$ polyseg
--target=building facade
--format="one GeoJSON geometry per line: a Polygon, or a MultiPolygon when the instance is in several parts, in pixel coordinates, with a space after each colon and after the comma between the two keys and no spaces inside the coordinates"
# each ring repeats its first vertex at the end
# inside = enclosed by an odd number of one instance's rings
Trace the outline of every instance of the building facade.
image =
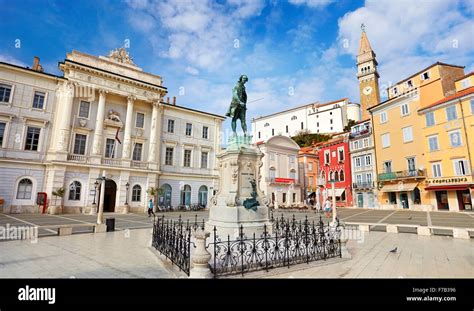
{"type": "Polygon", "coordinates": [[[427,166],[426,190],[430,201],[435,210],[464,211],[473,211],[473,206],[474,185],[472,167],[473,167],[474,141],[474,74],[472,73],[455,82],[457,92],[417,111],[424,120],[422,126],[423,145],[427,166]]]}
{"type": "Polygon", "coordinates": [[[360,109],[359,104],[349,102],[348,98],[322,104],[318,103],[313,103],[265,116],[252,119],[252,125],[254,136],[254,142],[263,140],[266,141],[272,137],[281,135],[289,137],[293,137],[302,131],[308,131],[311,133],[319,133],[323,134],[334,133],[341,133],[349,120],[360,121],[360,109]]]}
{"type": "MultiPolygon", "coordinates": [[[[206,206],[218,179],[214,153],[219,152],[220,128],[223,117],[194,110],[164,101],[167,90],[162,84],[162,77],[145,72],[133,63],[125,49],[112,51],[107,57],[98,57],[75,51],[68,53],[66,59],[60,63],[60,68],[64,73],[64,77],[54,79],[56,92],[49,97],[58,100],[53,111],[45,117],[52,131],[49,139],[44,138],[44,147],[38,151],[45,153],[40,162],[44,172],[41,183],[31,180],[33,187],[23,186],[16,182],[15,189],[7,191],[6,198],[24,195],[16,188],[27,189],[34,198],[37,192],[43,191],[48,194],[50,205],[62,205],[64,213],[88,212],[97,208],[99,201],[103,200],[105,212],[144,211],[154,188],[162,187],[164,193],[158,200],[158,204],[174,206],[201,203],[206,206]],[[65,188],[65,196],[59,202],[50,196],[55,190],[65,188]],[[104,198],[100,198],[100,178],[105,178],[104,198]]],[[[27,204],[17,204],[18,212],[31,212],[27,204]]],[[[17,147],[21,152],[20,163],[27,153],[17,147]]],[[[2,69],[2,78],[14,82],[5,75],[2,69]]],[[[25,171],[24,176],[33,174],[25,171]]]]}
{"type": "Polygon", "coordinates": [[[319,169],[319,157],[318,150],[312,147],[302,147],[298,153],[298,159],[300,175],[301,187],[302,190],[301,197],[303,201],[307,199],[316,191],[317,187],[317,181],[319,169]]]}
{"type": "Polygon", "coordinates": [[[424,121],[417,111],[447,96],[455,91],[454,81],[464,75],[463,67],[440,63],[436,63],[388,88],[387,92],[388,96],[387,100],[369,109],[372,117],[372,124],[376,154],[378,198],[381,208],[399,208],[421,210],[433,210],[429,193],[425,190],[428,164],[426,160],[423,142],[422,128],[424,121]]]}
{"type": "Polygon", "coordinates": [[[5,63],[0,63],[0,174],[0,195],[5,201],[3,208],[0,212],[13,213],[27,212],[31,213],[38,212],[36,201],[36,193],[44,191],[46,175],[44,162],[47,152],[52,132],[52,120],[57,101],[56,96],[57,85],[66,82],[64,78],[45,73],[40,69],[39,60],[35,58],[35,63],[31,69],[5,63]]]}
{"type": "Polygon", "coordinates": [[[363,208],[373,208],[378,206],[377,195],[377,191],[375,179],[376,175],[375,160],[375,153],[372,132],[371,119],[359,123],[351,127],[351,131],[349,135],[349,145],[351,161],[352,184],[354,203],[354,207],[363,208]]]}
{"type": "Polygon", "coordinates": [[[324,202],[324,198],[332,198],[333,194],[332,187],[332,182],[334,182],[335,189],[336,205],[339,207],[352,207],[353,205],[352,183],[351,168],[351,159],[349,153],[349,136],[347,132],[333,137],[330,141],[320,143],[315,146],[318,150],[319,156],[319,170],[318,185],[320,188],[320,202],[324,202]]]}
{"type": "Polygon", "coordinates": [[[274,208],[281,208],[290,207],[301,203],[302,198],[301,195],[302,190],[298,168],[298,152],[300,148],[292,139],[281,135],[270,138],[268,141],[261,141],[256,144],[264,155],[262,159],[263,165],[261,168],[261,173],[260,188],[267,196],[274,208]]]}

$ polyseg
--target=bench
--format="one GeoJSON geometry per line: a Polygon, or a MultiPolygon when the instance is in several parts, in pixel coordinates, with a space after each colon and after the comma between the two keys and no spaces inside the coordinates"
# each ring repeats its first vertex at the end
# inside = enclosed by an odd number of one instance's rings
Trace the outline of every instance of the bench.
{"type": "Polygon", "coordinates": [[[38,226],[38,229],[56,229],[59,236],[71,235],[72,233],[72,229],[75,228],[82,227],[86,227],[93,228],[93,232],[95,233],[99,233],[106,232],[106,225],[104,224],[99,225],[95,223],[76,223],[72,224],[52,225],[38,226]]]}

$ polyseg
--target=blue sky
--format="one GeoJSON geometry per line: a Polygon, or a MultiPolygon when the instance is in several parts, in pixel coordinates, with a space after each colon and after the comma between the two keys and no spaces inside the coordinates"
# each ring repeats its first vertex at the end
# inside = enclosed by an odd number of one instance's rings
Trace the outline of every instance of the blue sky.
{"type": "Polygon", "coordinates": [[[46,71],[58,74],[57,64],[73,49],[95,55],[107,55],[110,50],[123,45],[126,39],[130,44],[129,52],[136,64],[145,70],[162,76],[171,96],[177,96],[177,104],[224,115],[230,101],[232,88],[240,74],[248,74],[249,118],[312,102],[326,102],[346,97],[355,102],[359,102],[358,83],[356,78],[355,57],[361,32],[360,24],[364,22],[370,42],[377,55],[382,86],[387,86],[437,61],[466,66],[466,74],[474,69],[474,1],[442,0],[415,1],[297,0],[218,0],[214,1],[198,0],[114,0],[92,1],[0,0],[2,9],[0,55],[0,60],[31,67],[33,55],[39,55],[46,71]]]}

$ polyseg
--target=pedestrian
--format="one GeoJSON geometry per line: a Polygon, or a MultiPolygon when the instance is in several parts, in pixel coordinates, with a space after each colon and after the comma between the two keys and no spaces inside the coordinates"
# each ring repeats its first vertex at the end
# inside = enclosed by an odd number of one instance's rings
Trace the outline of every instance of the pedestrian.
{"type": "Polygon", "coordinates": [[[151,216],[152,213],[154,217],[155,215],[155,214],[153,210],[154,205],[153,203],[153,199],[151,199],[149,200],[148,213],[148,217],[152,217],[151,216]]]}
{"type": "Polygon", "coordinates": [[[332,209],[331,204],[332,203],[328,200],[327,199],[324,205],[324,208],[325,214],[327,218],[331,217],[332,209]]]}

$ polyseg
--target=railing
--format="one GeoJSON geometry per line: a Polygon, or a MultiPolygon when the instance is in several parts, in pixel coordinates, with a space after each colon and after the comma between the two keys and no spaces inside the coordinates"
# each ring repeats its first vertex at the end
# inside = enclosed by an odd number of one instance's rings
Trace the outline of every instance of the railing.
{"type": "Polygon", "coordinates": [[[309,222],[307,218],[303,221],[296,221],[294,215],[292,220],[283,218],[274,220],[272,215],[273,224],[271,231],[265,224],[263,234],[257,238],[254,233],[252,237],[246,237],[242,226],[240,227],[238,237],[232,241],[229,234],[223,241],[218,235],[217,230],[214,226],[214,242],[209,245],[213,247],[213,262],[210,267],[215,277],[224,275],[241,274],[248,272],[260,270],[267,270],[278,267],[288,267],[295,264],[306,263],[319,260],[324,260],[334,257],[341,257],[341,245],[340,241],[341,227],[338,220],[335,226],[324,225],[321,219],[318,223],[309,222]]]}
{"type": "Polygon", "coordinates": [[[164,215],[160,218],[154,219],[152,239],[152,246],[167,258],[181,270],[189,276],[190,272],[190,255],[191,237],[191,233],[199,228],[204,230],[204,220],[198,224],[196,214],[194,223],[186,222],[182,221],[181,216],[179,216],[178,220],[165,220],[164,215]]]}
{"type": "Polygon", "coordinates": [[[106,158],[102,158],[101,164],[102,163],[103,165],[116,166],[121,166],[121,160],[119,159],[106,158]]]}
{"type": "Polygon", "coordinates": [[[419,169],[417,170],[407,170],[394,172],[384,173],[378,174],[378,181],[390,180],[397,179],[413,178],[422,177],[426,177],[426,170],[423,170],[419,169]]]}
{"type": "Polygon", "coordinates": [[[353,138],[364,135],[372,133],[370,129],[365,129],[363,130],[362,130],[352,133],[349,134],[349,138],[353,138]]]}
{"type": "Polygon", "coordinates": [[[131,163],[131,167],[137,168],[141,168],[143,169],[147,168],[147,164],[146,162],[136,161],[132,161],[131,163]]]}
{"type": "Polygon", "coordinates": [[[87,158],[85,155],[68,154],[67,159],[68,161],[79,162],[86,162],[87,158]]]}
{"type": "Polygon", "coordinates": [[[367,189],[374,188],[374,182],[362,182],[358,183],[353,183],[353,189],[367,189]]]}

